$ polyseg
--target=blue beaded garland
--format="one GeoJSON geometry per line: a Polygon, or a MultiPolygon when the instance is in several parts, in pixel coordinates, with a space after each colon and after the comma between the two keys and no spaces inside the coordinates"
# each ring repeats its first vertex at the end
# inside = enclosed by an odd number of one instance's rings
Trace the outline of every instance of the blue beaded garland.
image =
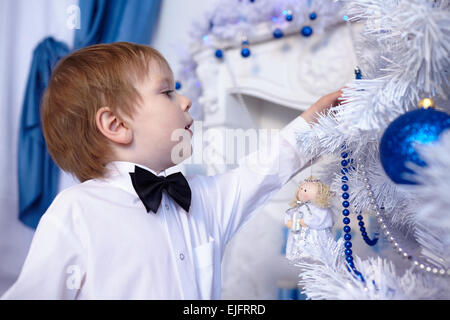
{"type": "Polygon", "coordinates": [[[361,221],[357,224],[362,227],[364,226],[364,222],[362,221],[361,221]]]}
{"type": "Polygon", "coordinates": [[[359,220],[363,220],[363,216],[362,215],[358,215],[357,218],[359,220]]]}
{"type": "Polygon", "coordinates": [[[309,26],[305,26],[301,29],[301,33],[304,37],[308,37],[312,35],[313,31],[313,29],[309,26]]]}
{"type": "Polygon", "coordinates": [[[344,167],[343,169],[342,167],[341,173],[344,174],[348,173],[348,169],[344,167]]]}
{"type": "Polygon", "coordinates": [[[352,255],[352,250],[350,249],[346,249],[345,251],[345,255],[352,255]]]}
{"type": "Polygon", "coordinates": [[[341,157],[345,159],[346,158],[348,157],[348,153],[346,152],[342,152],[341,155],[341,157]]]}
{"type": "Polygon", "coordinates": [[[352,247],[352,243],[349,241],[345,241],[345,245],[344,243],[345,248],[349,249],[350,248],[352,247]]]}
{"type": "Polygon", "coordinates": [[[348,206],[349,208],[349,202],[347,201],[343,201],[342,203],[343,207],[347,208],[348,206]]]}
{"type": "Polygon", "coordinates": [[[219,59],[223,58],[223,51],[221,49],[217,49],[215,52],[215,56],[219,59]]]}
{"type": "Polygon", "coordinates": [[[347,217],[346,216],[343,220],[344,225],[345,224],[349,224],[350,223],[350,219],[347,217]]]}
{"type": "Polygon", "coordinates": [[[343,184],[341,188],[343,191],[347,191],[349,188],[347,184],[343,184]]]}
{"type": "Polygon", "coordinates": [[[342,160],[341,163],[342,166],[347,166],[348,164],[347,160],[342,160]]]}
{"type": "Polygon", "coordinates": [[[367,237],[367,232],[364,231],[361,233],[363,237],[367,237]]]}
{"type": "Polygon", "coordinates": [[[349,198],[349,194],[346,192],[345,191],[342,195],[343,200],[344,199],[348,199],[349,198]]]}
{"type": "Polygon", "coordinates": [[[347,233],[347,234],[344,235],[344,240],[351,240],[351,235],[347,233]]]}
{"type": "Polygon", "coordinates": [[[350,255],[348,256],[346,256],[346,260],[349,262],[352,262],[353,261],[353,257],[350,255]]]}
{"type": "Polygon", "coordinates": [[[342,213],[344,216],[348,216],[349,214],[349,210],[348,209],[344,209],[342,212],[342,213]]]}
{"type": "Polygon", "coordinates": [[[283,33],[281,29],[277,28],[276,28],[273,33],[273,37],[277,39],[280,38],[282,38],[284,34],[283,33]]]}
{"type": "Polygon", "coordinates": [[[348,226],[344,226],[343,231],[347,233],[349,233],[351,230],[352,229],[348,226]]]}
{"type": "Polygon", "coordinates": [[[348,181],[348,177],[344,175],[344,177],[343,175],[341,179],[342,181],[343,182],[347,182],[348,181]]]}

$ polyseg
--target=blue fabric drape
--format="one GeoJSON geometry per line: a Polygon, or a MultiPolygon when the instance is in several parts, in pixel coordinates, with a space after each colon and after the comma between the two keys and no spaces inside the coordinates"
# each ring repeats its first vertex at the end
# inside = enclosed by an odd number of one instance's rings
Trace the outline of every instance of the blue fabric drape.
{"type": "MultiPolygon", "coordinates": [[[[58,192],[59,174],[59,169],[49,155],[42,132],[40,120],[40,101],[50,78],[52,68],[61,58],[69,53],[68,46],[51,38],[46,38],[35,49],[31,68],[27,84],[20,125],[18,149],[19,218],[26,225],[32,228],[36,228],[37,224],[58,192]]],[[[152,32],[160,10],[160,0],[79,0],[81,27],[75,33],[73,50],[99,43],[108,43],[120,41],[125,41],[143,44],[150,44],[152,32]]]]}
{"type": "Polygon", "coordinates": [[[47,150],[41,127],[40,110],[40,101],[49,80],[52,69],[60,58],[68,54],[69,50],[66,44],[56,41],[52,38],[45,38],[36,48],[33,53],[33,58],[26,89],[23,105],[19,132],[18,159],[19,201],[19,218],[26,226],[35,227],[57,192],[59,175],[59,169],[51,158],[47,150]]]}
{"type": "Polygon", "coordinates": [[[76,31],[74,42],[74,49],[78,49],[87,46],[99,43],[108,43],[120,41],[125,41],[143,44],[149,44],[154,24],[158,17],[160,6],[160,0],[80,0],[81,22],[81,28],[76,31]]]}

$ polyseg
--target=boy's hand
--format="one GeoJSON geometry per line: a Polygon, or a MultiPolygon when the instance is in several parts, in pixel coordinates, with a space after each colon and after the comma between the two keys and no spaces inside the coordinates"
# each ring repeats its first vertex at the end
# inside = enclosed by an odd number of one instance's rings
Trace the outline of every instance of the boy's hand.
{"type": "Polygon", "coordinates": [[[341,96],[342,92],[343,91],[339,90],[332,93],[326,95],[322,97],[301,114],[301,118],[302,117],[309,123],[317,122],[317,114],[315,113],[321,113],[332,107],[333,107],[339,104],[338,98],[341,96]]]}
{"type": "Polygon", "coordinates": [[[300,223],[300,225],[303,227],[308,227],[307,223],[306,225],[303,218],[302,220],[301,218],[300,223]]]}

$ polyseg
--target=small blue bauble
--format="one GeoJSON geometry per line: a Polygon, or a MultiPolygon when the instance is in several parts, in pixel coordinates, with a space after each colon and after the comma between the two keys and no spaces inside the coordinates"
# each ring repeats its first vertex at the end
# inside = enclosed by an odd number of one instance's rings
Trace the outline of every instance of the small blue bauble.
{"type": "Polygon", "coordinates": [[[352,229],[348,226],[344,226],[343,231],[347,233],[349,233],[351,230],[352,229]]]}
{"type": "Polygon", "coordinates": [[[347,234],[344,235],[344,239],[347,240],[351,240],[351,235],[347,233],[347,234]]]}
{"type": "Polygon", "coordinates": [[[343,184],[341,188],[343,191],[347,191],[349,188],[347,184],[343,184]]]}
{"type": "Polygon", "coordinates": [[[380,159],[383,167],[386,173],[395,183],[404,184],[417,184],[403,175],[406,174],[413,174],[415,172],[405,166],[405,162],[411,162],[423,167],[427,164],[421,159],[415,148],[416,145],[425,144],[429,144],[437,141],[441,133],[450,127],[450,115],[430,108],[426,109],[421,108],[406,113],[394,120],[387,128],[382,137],[380,144],[380,159]]]}
{"type": "Polygon", "coordinates": [[[215,52],[215,56],[219,59],[223,58],[223,51],[221,49],[217,49],[215,52]]]}
{"type": "Polygon", "coordinates": [[[345,241],[344,245],[346,249],[350,249],[352,247],[352,243],[349,241],[345,241]]]}
{"type": "Polygon", "coordinates": [[[181,83],[177,81],[175,84],[175,89],[177,90],[181,89],[181,83]]]}
{"type": "Polygon", "coordinates": [[[344,216],[348,216],[349,214],[349,210],[348,209],[344,209],[342,212],[342,213],[344,216]]]}
{"type": "Polygon", "coordinates": [[[349,194],[346,192],[345,191],[342,195],[343,200],[344,199],[348,199],[349,198],[349,194]]]}
{"type": "Polygon", "coordinates": [[[350,223],[350,219],[347,217],[346,216],[343,220],[344,225],[345,224],[349,224],[350,223]]]}
{"type": "Polygon", "coordinates": [[[291,21],[293,20],[293,15],[291,14],[286,14],[286,20],[290,22],[291,21]]]}
{"type": "Polygon", "coordinates": [[[304,37],[308,37],[312,35],[313,31],[313,29],[309,26],[305,26],[301,29],[301,33],[304,37]]]}
{"type": "Polygon", "coordinates": [[[250,56],[250,50],[247,48],[243,48],[241,51],[241,53],[242,57],[246,58],[250,56]]]}
{"type": "Polygon", "coordinates": [[[342,203],[343,207],[347,208],[348,206],[349,208],[349,204],[350,205],[348,201],[343,201],[342,203]]]}
{"type": "Polygon", "coordinates": [[[315,12],[311,12],[309,16],[310,20],[315,20],[317,18],[317,14],[315,12]]]}
{"type": "Polygon", "coordinates": [[[277,28],[276,28],[273,33],[274,38],[279,39],[277,38],[281,38],[283,37],[283,33],[281,29],[277,28]]]}

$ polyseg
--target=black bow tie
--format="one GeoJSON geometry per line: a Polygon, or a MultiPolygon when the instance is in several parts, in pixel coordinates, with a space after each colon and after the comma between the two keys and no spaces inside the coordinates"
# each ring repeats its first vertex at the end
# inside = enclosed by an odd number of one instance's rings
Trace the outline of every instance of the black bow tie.
{"type": "Polygon", "coordinates": [[[162,197],[162,191],[165,189],[168,194],[187,212],[189,211],[191,200],[191,190],[187,181],[181,172],[174,173],[166,177],[157,176],[147,170],[137,166],[135,166],[135,172],[130,174],[133,186],[148,212],[151,210],[156,213],[160,205],[162,197]]]}

